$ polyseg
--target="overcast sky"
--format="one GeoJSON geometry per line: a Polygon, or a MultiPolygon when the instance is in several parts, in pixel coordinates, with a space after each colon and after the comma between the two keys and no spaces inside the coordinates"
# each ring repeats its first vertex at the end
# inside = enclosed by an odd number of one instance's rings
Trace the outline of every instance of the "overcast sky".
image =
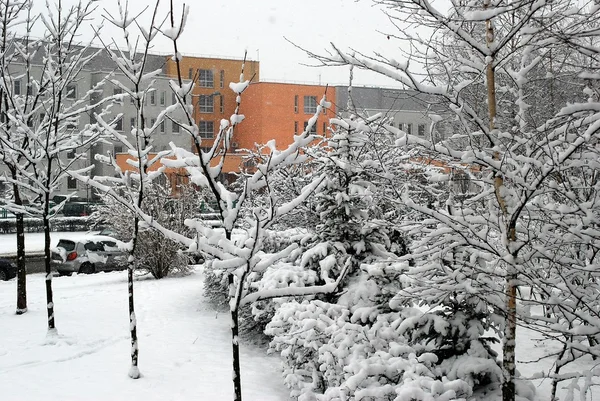
{"type": "MultiPolygon", "coordinates": [[[[190,12],[185,32],[180,41],[180,49],[183,54],[241,57],[247,48],[250,59],[259,59],[261,64],[261,81],[274,80],[337,84],[348,83],[348,68],[312,68],[301,65],[315,63],[306,54],[289,43],[287,39],[316,53],[324,53],[330,42],[343,49],[354,48],[363,52],[382,51],[398,60],[402,58],[394,47],[398,45],[376,31],[395,31],[381,9],[373,5],[372,0],[308,0],[294,1],[272,0],[238,0],[200,1],[188,1],[190,12]]],[[[394,82],[366,72],[355,71],[355,84],[365,85],[400,86],[394,82]]],[[[100,11],[92,23],[98,24],[101,20],[100,14],[106,9],[115,13],[117,0],[103,0],[98,2],[100,11]]],[[[154,50],[158,52],[171,52],[169,41],[163,39],[156,42],[154,50]]],[[[152,1],[131,0],[130,8],[140,11],[152,1]]],[[[105,25],[102,38],[119,37],[118,32],[105,25]]],[[[168,2],[163,0],[161,4],[161,16],[166,15],[168,2]]],[[[41,10],[45,2],[41,0],[35,0],[35,7],[41,10]]],[[[177,14],[181,12],[182,0],[176,0],[177,14]]],[[[150,12],[138,21],[149,21],[150,12]]],[[[63,3],[73,4],[75,0],[63,0],[63,3]]]]}

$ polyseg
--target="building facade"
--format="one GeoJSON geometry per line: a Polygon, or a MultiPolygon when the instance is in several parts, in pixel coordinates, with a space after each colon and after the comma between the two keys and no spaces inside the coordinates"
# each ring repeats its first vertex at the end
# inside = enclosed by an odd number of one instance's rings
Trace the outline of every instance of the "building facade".
{"type": "MultiPolygon", "coordinates": [[[[202,147],[207,148],[212,146],[219,129],[221,120],[230,118],[236,107],[236,95],[229,87],[229,83],[239,81],[243,60],[218,58],[186,56],[180,60],[179,65],[183,79],[194,80],[195,84],[192,95],[193,115],[199,129],[200,135],[203,140],[202,147]]],[[[245,78],[254,82],[258,82],[260,78],[260,66],[258,61],[246,60],[244,67],[245,78]]],[[[177,63],[170,58],[165,59],[164,74],[171,79],[178,79],[177,63]]]]}
{"type": "Polygon", "coordinates": [[[332,103],[332,108],[325,110],[319,115],[316,123],[313,127],[313,132],[317,134],[324,134],[329,124],[329,120],[335,116],[336,91],[323,85],[312,85],[266,82],[257,82],[249,86],[242,98],[242,113],[246,118],[234,134],[233,147],[240,149],[254,149],[256,144],[264,144],[274,138],[277,149],[284,149],[294,141],[294,135],[299,135],[306,129],[309,120],[316,112],[318,104],[327,90],[327,100],[332,103]]]}
{"type": "MultiPolygon", "coordinates": [[[[371,87],[352,87],[350,93],[347,86],[337,86],[335,89],[338,109],[342,115],[349,115],[348,104],[349,92],[356,113],[362,116],[371,116],[381,112],[388,120],[389,125],[401,129],[409,134],[431,138],[432,121],[429,115],[439,108],[423,94],[408,90],[371,87]]],[[[434,130],[434,140],[438,141],[444,137],[440,130],[434,130]]]]}
{"type": "MultiPolygon", "coordinates": [[[[251,149],[275,139],[276,148],[282,150],[294,142],[294,136],[303,133],[324,94],[332,106],[320,113],[312,129],[315,134],[324,135],[328,132],[330,118],[348,115],[348,88],[343,86],[329,87],[318,85],[260,81],[260,68],[259,61],[245,61],[244,76],[252,82],[242,96],[240,112],[246,118],[235,130],[224,169],[225,174],[238,172],[245,162],[243,149],[251,149]]],[[[161,71],[154,81],[153,90],[147,94],[144,105],[145,126],[153,129],[151,143],[155,152],[168,149],[171,142],[190,151],[195,151],[191,137],[170,119],[158,120],[160,113],[177,101],[169,83],[180,78],[187,84],[193,80],[195,84],[191,98],[193,118],[197,123],[204,150],[212,147],[222,119],[229,119],[236,109],[236,95],[229,87],[229,82],[238,82],[243,60],[205,57],[183,57],[179,65],[168,56],[149,54],[146,66],[147,71],[161,71]]],[[[88,65],[69,86],[68,101],[76,101],[87,91],[96,90],[87,102],[96,102],[109,96],[122,95],[122,99],[113,103],[103,117],[105,121],[113,121],[116,131],[130,135],[137,122],[138,110],[116,82],[128,87],[127,78],[116,69],[114,62],[106,51],[91,50],[98,53],[88,65]],[[110,74],[110,78],[101,86],[97,85],[110,74]]],[[[428,113],[430,105],[425,97],[410,91],[369,87],[353,87],[351,92],[354,111],[365,116],[383,112],[391,125],[416,135],[429,136],[432,125],[428,113]]],[[[77,153],[85,156],[75,160],[75,168],[91,167],[91,176],[103,176],[115,174],[112,167],[99,163],[95,156],[113,154],[123,170],[132,169],[127,160],[132,158],[115,138],[107,137],[92,146],[79,149],[77,153]]],[[[73,194],[77,197],[91,199],[96,196],[89,188],[73,179],[63,182],[55,195],[73,194]]],[[[87,125],[96,123],[95,115],[101,111],[100,106],[92,112],[78,116],[68,129],[83,130],[87,125]]],[[[185,174],[181,169],[169,169],[168,174],[173,185],[183,182],[185,174]]],[[[180,121],[184,116],[181,111],[170,116],[180,121]]],[[[14,75],[19,76],[19,64],[14,66],[14,75]]],[[[76,156],[71,152],[62,156],[67,159],[76,156]]],[[[33,66],[34,75],[39,67],[33,66]]]]}

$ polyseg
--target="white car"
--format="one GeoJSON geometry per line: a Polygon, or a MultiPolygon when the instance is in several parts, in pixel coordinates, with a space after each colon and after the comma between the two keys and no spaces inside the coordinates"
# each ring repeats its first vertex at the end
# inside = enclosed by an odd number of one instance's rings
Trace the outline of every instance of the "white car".
{"type": "Polygon", "coordinates": [[[127,268],[127,253],[124,249],[124,244],[120,241],[108,236],[95,235],[84,237],[80,239],[60,239],[56,248],[53,249],[51,262],[55,270],[61,275],[70,275],[73,273],[78,273],[89,274],[101,271],[123,270],[127,268]]]}

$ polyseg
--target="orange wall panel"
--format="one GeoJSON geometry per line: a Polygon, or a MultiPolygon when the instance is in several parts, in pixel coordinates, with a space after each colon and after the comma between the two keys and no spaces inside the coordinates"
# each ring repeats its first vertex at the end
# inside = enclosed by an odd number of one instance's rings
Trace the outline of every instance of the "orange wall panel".
{"type": "MultiPolygon", "coordinates": [[[[263,144],[274,138],[278,148],[283,149],[293,142],[293,135],[301,133],[304,129],[304,125],[314,114],[304,112],[304,96],[315,96],[318,103],[325,93],[326,86],[262,82],[258,82],[250,85],[242,96],[242,105],[241,110],[246,118],[239,127],[234,137],[236,142],[243,148],[253,147],[255,143],[263,144]],[[296,109],[295,104],[296,96],[298,104],[296,109]],[[299,128],[295,131],[295,122],[299,128]]],[[[327,110],[326,114],[320,114],[316,126],[316,134],[323,134],[323,122],[328,127],[330,118],[334,117],[335,110],[327,110]]],[[[332,88],[327,91],[327,100],[335,105],[335,90],[332,88]]]]}

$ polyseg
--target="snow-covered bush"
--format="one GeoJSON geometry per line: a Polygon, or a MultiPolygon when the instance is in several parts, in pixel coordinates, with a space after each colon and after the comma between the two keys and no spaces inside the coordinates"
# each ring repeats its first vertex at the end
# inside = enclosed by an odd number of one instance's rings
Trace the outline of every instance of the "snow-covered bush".
{"type": "MultiPolygon", "coordinates": [[[[161,233],[150,228],[146,228],[142,226],[139,235],[139,242],[135,250],[135,263],[136,269],[141,269],[149,272],[157,279],[163,278],[171,274],[188,274],[191,270],[189,257],[183,252],[180,244],[172,239],[167,238],[161,233]]],[[[184,226],[183,221],[185,214],[181,212],[199,204],[193,191],[183,190],[178,198],[174,198],[171,193],[171,189],[168,184],[156,182],[146,187],[144,211],[165,226],[181,230],[184,226]]],[[[95,217],[98,222],[111,228],[119,239],[127,241],[132,237],[134,219],[130,210],[120,202],[115,200],[111,197],[106,197],[104,205],[99,206],[95,217]]]]}
{"type": "Polygon", "coordinates": [[[485,387],[496,388],[501,381],[501,370],[484,342],[480,341],[480,329],[459,329],[460,321],[452,328],[450,322],[442,318],[436,321],[416,309],[408,308],[399,312],[378,314],[369,325],[361,324],[347,307],[316,300],[299,303],[295,301],[282,304],[267,327],[266,332],[273,337],[271,349],[280,353],[284,364],[284,382],[290,388],[292,397],[301,401],[380,400],[408,401],[415,400],[450,400],[465,399],[485,387]],[[452,333],[457,340],[469,344],[460,356],[445,358],[436,352],[435,344],[413,335],[410,329],[415,329],[420,321],[422,330],[439,330],[445,334],[452,333]]]}

